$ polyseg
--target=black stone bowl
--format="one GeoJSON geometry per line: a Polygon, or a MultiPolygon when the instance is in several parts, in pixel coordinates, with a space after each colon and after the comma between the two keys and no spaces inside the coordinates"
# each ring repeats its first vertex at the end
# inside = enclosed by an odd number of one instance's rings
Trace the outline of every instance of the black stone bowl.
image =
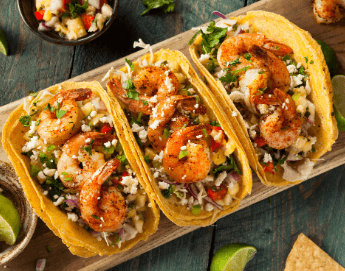
{"type": "Polygon", "coordinates": [[[102,30],[97,32],[91,33],[84,37],[76,40],[68,40],[60,36],[56,32],[52,31],[38,31],[39,22],[37,20],[34,13],[36,12],[35,5],[35,0],[17,0],[18,7],[21,17],[26,25],[34,34],[43,39],[49,42],[59,45],[73,46],[83,44],[91,41],[95,39],[100,36],[108,29],[115,19],[119,6],[119,0],[114,0],[108,1],[113,8],[113,14],[110,19],[106,21],[102,30]]]}

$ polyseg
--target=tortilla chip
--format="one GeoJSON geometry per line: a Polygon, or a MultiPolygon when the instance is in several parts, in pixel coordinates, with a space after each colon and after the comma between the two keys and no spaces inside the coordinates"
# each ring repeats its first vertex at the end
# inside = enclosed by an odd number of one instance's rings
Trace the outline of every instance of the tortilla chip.
{"type": "MultiPolygon", "coordinates": [[[[197,90],[198,93],[207,109],[207,113],[210,118],[219,122],[229,139],[232,139],[236,145],[234,156],[239,167],[243,173],[242,178],[243,181],[239,191],[232,203],[228,206],[223,206],[224,210],[216,209],[210,213],[202,209],[198,215],[194,215],[187,208],[179,203],[180,200],[173,194],[169,200],[163,196],[153,175],[150,169],[144,160],[144,156],[131,131],[131,127],[122,109],[121,105],[108,86],[108,93],[113,101],[113,113],[125,126],[126,137],[132,138],[130,144],[133,151],[136,151],[136,157],[141,166],[140,169],[143,175],[148,177],[148,187],[152,196],[156,201],[162,211],[171,221],[180,226],[188,226],[192,225],[205,226],[212,224],[218,219],[234,211],[239,205],[241,200],[248,194],[250,194],[252,186],[252,177],[250,168],[245,154],[238,140],[229,124],[229,120],[215,99],[201,80],[197,76],[194,70],[188,60],[181,52],[177,51],[163,50],[163,49],[153,54],[153,62],[167,60],[173,72],[183,73],[197,90]]],[[[141,61],[145,60],[149,63],[152,55],[148,54],[141,58],[141,61]]],[[[127,73],[127,68],[125,67],[120,70],[127,73]]]]}
{"type": "MultiPolygon", "coordinates": [[[[138,233],[134,239],[122,243],[121,248],[109,246],[106,244],[105,240],[99,241],[77,223],[69,220],[66,213],[53,204],[54,203],[43,194],[43,190],[38,183],[31,178],[28,169],[30,165],[30,159],[21,154],[22,148],[26,142],[23,136],[28,129],[19,122],[19,117],[27,114],[22,105],[14,111],[10,115],[4,127],[2,140],[3,146],[16,171],[25,193],[31,205],[35,211],[47,225],[69,248],[73,254],[83,257],[88,257],[96,255],[110,255],[124,251],[129,249],[141,240],[145,240],[157,230],[159,219],[159,211],[153,199],[148,196],[148,201],[151,207],[146,211],[145,221],[143,229],[143,233],[138,233]]],[[[110,113],[113,111],[111,107],[109,98],[98,82],[83,82],[75,83],[70,81],[47,88],[51,93],[56,94],[62,90],[66,90],[80,88],[90,88],[93,92],[98,94],[106,105],[110,113]]],[[[138,173],[139,171],[135,159],[127,146],[127,140],[123,135],[123,128],[117,119],[113,117],[114,126],[118,137],[124,149],[126,156],[142,187],[146,190],[146,183],[138,173]]]]}
{"type": "Polygon", "coordinates": [[[286,264],[284,271],[316,271],[314,270],[323,271],[345,271],[345,269],[341,266],[326,253],[313,242],[302,233],[301,233],[295,243],[287,259],[286,264]]]}
{"type": "MultiPolygon", "coordinates": [[[[315,162],[325,153],[331,150],[333,144],[338,136],[338,131],[336,121],[333,115],[332,88],[330,76],[321,48],[308,32],[301,29],[283,17],[270,12],[260,11],[253,11],[244,16],[232,18],[240,24],[247,23],[252,31],[264,34],[267,38],[290,46],[294,52],[294,59],[301,63],[305,63],[305,57],[315,62],[312,64],[308,65],[308,71],[311,89],[310,100],[314,103],[316,112],[315,126],[310,129],[311,135],[317,137],[317,141],[314,146],[316,151],[308,154],[307,158],[315,162]]],[[[199,60],[198,53],[203,38],[199,35],[189,49],[193,60],[202,76],[207,80],[209,88],[218,100],[229,118],[232,126],[242,145],[246,153],[251,166],[258,176],[263,184],[270,186],[282,186],[300,183],[302,180],[291,182],[282,178],[283,174],[282,166],[278,166],[278,172],[274,175],[265,172],[258,159],[248,133],[244,120],[221,83],[212,76],[199,60]]]]}

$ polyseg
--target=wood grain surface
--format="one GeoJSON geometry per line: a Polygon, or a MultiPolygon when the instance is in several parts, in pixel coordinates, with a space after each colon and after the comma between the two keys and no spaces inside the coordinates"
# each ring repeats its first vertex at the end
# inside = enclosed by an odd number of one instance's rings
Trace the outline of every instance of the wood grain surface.
{"type": "MultiPolygon", "coordinates": [[[[241,208],[246,208],[220,220],[213,226],[197,229],[190,227],[181,228],[174,225],[162,215],[159,230],[148,242],[142,242],[131,251],[115,256],[84,259],[73,256],[55,235],[40,221],[33,239],[21,255],[0,270],[34,270],[36,260],[40,258],[48,259],[46,270],[104,270],[108,268],[114,270],[204,270],[208,269],[212,255],[222,246],[234,242],[248,243],[258,248],[257,256],[249,264],[247,270],[282,270],[287,256],[294,241],[302,231],[341,264],[345,266],[344,235],[344,198],[345,186],[342,180],[343,165],[329,172],[314,178],[273,197],[271,205],[267,200],[259,201],[287,189],[267,188],[254,179],[253,194],[242,203],[241,208]],[[134,257],[134,259],[114,267],[113,266],[134,257]],[[48,244],[53,252],[46,251],[48,244]]],[[[106,33],[98,39],[88,44],[72,48],[53,45],[38,39],[26,28],[20,18],[13,0],[3,0],[5,4],[0,12],[0,28],[4,30],[10,45],[10,57],[0,57],[0,106],[24,97],[30,89],[36,91],[65,80],[100,80],[108,68],[122,66],[124,61],[123,57],[136,51],[132,47],[133,41],[141,38],[146,42],[152,44],[166,40],[153,48],[167,48],[180,50],[189,57],[188,49],[186,45],[193,32],[180,33],[216,18],[211,12],[216,10],[236,16],[250,10],[260,9],[275,12],[284,16],[299,26],[307,30],[317,39],[325,40],[336,52],[340,63],[339,73],[344,72],[345,62],[345,41],[344,20],[337,25],[325,26],[317,25],[312,17],[310,0],[291,1],[287,4],[284,0],[261,1],[238,11],[236,10],[255,1],[228,0],[212,1],[176,1],[176,11],[169,15],[157,10],[144,17],[139,16],[146,9],[140,1],[121,1],[118,15],[114,23],[106,33]]],[[[318,175],[344,163],[345,136],[342,132],[331,153],[328,153],[313,172],[314,176],[318,175]]],[[[0,108],[0,127],[2,127],[7,115],[17,103],[0,108]]],[[[134,60],[143,52],[138,52],[127,57],[134,60]]],[[[6,159],[0,149],[0,157],[6,159]]]]}

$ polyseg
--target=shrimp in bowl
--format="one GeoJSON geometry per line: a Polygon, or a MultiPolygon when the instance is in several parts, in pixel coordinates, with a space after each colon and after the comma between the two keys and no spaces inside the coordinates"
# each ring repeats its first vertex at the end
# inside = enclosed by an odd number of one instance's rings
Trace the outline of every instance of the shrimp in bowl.
{"type": "Polygon", "coordinates": [[[114,107],[119,117],[123,118],[127,130],[131,130],[132,148],[139,152],[139,161],[142,165],[142,173],[148,176],[148,185],[154,194],[161,209],[170,220],[180,226],[191,225],[200,225],[205,226],[213,223],[220,217],[230,213],[237,207],[240,202],[251,190],[251,174],[246,157],[226,120],[220,107],[209,95],[202,81],[198,79],[192,67],[186,58],[178,51],[161,50],[157,52],[146,55],[137,61],[118,71],[111,70],[106,77],[109,96],[113,99],[114,107]]]}
{"type": "Polygon", "coordinates": [[[146,185],[138,169],[135,158],[127,143],[130,139],[124,136],[122,127],[113,115],[109,98],[98,82],[77,83],[67,82],[49,88],[26,98],[24,106],[20,106],[9,118],[5,129],[4,144],[5,148],[15,150],[15,154],[8,152],[23,185],[28,188],[28,199],[42,219],[63,241],[73,253],[83,257],[98,255],[110,255],[128,249],[141,240],[145,240],[157,229],[159,214],[157,207],[145,189],[146,185]]]}
{"type": "Polygon", "coordinates": [[[216,23],[211,21],[208,29],[211,33],[206,33],[201,30],[190,41],[190,51],[192,58],[200,72],[207,82],[210,90],[226,110],[229,119],[248,156],[251,165],[263,183],[269,186],[281,186],[299,183],[309,177],[316,162],[325,152],[330,150],[338,134],[332,106],[332,91],[329,72],[319,45],[309,34],[279,15],[262,11],[253,11],[244,16],[222,20],[216,23]],[[217,40],[211,44],[207,43],[208,39],[212,37],[213,33],[218,33],[217,40]]]}

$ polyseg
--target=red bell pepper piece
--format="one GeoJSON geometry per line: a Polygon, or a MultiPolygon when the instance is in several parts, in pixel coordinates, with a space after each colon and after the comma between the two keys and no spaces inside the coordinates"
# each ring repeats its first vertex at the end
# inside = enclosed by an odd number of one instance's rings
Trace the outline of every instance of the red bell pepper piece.
{"type": "Polygon", "coordinates": [[[36,11],[35,14],[37,20],[40,21],[38,20],[43,20],[44,15],[45,11],[46,10],[38,10],[40,11],[36,11]]]}
{"type": "Polygon", "coordinates": [[[260,148],[266,145],[267,144],[264,139],[263,137],[259,136],[255,138],[254,141],[257,145],[258,148],[260,148]]]}
{"type": "Polygon", "coordinates": [[[208,189],[208,194],[209,198],[210,198],[215,201],[223,199],[226,195],[227,191],[226,187],[222,184],[219,186],[214,186],[208,189]]]}
{"type": "Polygon", "coordinates": [[[274,175],[275,174],[274,169],[273,162],[268,163],[267,165],[263,165],[264,169],[264,172],[266,172],[270,173],[274,175]]]}
{"type": "MultiPolygon", "coordinates": [[[[220,147],[221,145],[222,147],[222,144],[217,142],[217,140],[216,142],[212,136],[211,138],[212,140],[210,150],[211,148],[211,152],[212,151],[220,147]]],[[[212,128],[219,133],[219,131],[222,131],[223,132],[222,128],[221,128],[217,126],[213,126],[212,128]]]]}
{"type": "Polygon", "coordinates": [[[86,14],[82,14],[81,18],[83,22],[85,29],[88,30],[91,26],[92,21],[95,19],[95,16],[86,14]]]}
{"type": "Polygon", "coordinates": [[[101,126],[100,131],[100,133],[111,133],[112,129],[112,128],[109,123],[105,123],[101,126]]]}

